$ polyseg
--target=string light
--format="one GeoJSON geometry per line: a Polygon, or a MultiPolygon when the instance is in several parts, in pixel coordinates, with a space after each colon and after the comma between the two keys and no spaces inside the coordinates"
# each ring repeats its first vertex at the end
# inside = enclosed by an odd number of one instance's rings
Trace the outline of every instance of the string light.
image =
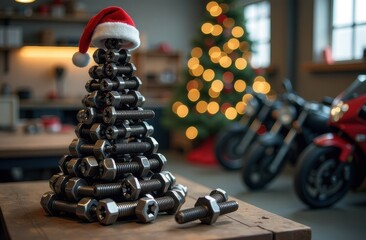
{"type": "Polygon", "coordinates": [[[196,110],[197,112],[202,114],[206,112],[207,111],[207,107],[208,103],[205,101],[202,100],[200,101],[196,104],[196,110]]]}
{"type": "Polygon", "coordinates": [[[201,48],[200,47],[196,47],[192,49],[191,52],[191,57],[200,58],[202,56],[203,52],[201,48]]]}
{"type": "Polygon", "coordinates": [[[212,115],[216,114],[219,110],[219,104],[216,102],[213,101],[211,102],[207,105],[207,109],[208,113],[212,114],[212,115]]]}
{"type": "Polygon", "coordinates": [[[177,114],[180,118],[184,118],[188,115],[189,111],[188,107],[186,105],[182,104],[179,106],[178,106],[177,110],[177,114]]]}
{"type": "Polygon", "coordinates": [[[188,99],[193,102],[196,102],[200,97],[200,92],[196,89],[191,89],[188,93],[188,99]]]}
{"type": "Polygon", "coordinates": [[[232,62],[231,58],[227,56],[224,56],[220,58],[219,62],[220,66],[224,67],[222,68],[227,68],[231,66],[232,62]]]}
{"type": "Polygon", "coordinates": [[[243,58],[237,58],[235,61],[235,67],[239,70],[244,70],[247,66],[247,61],[243,58]]]}
{"type": "Polygon", "coordinates": [[[213,30],[214,28],[212,24],[208,22],[204,23],[201,27],[201,31],[205,34],[210,34],[213,30]]]}
{"type": "Polygon", "coordinates": [[[191,126],[187,128],[185,134],[187,138],[191,140],[195,139],[198,135],[198,129],[196,127],[192,126],[191,126]]]}
{"type": "Polygon", "coordinates": [[[235,81],[234,86],[235,91],[239,92],[240,94],[240,92],[244,92],[246,88],[246,82],[244,80],[240,79],[239,79],[235,81]]]}
{"type": "Polygon", "coordinates": [[[236,104],[235,108],[239,115],[240,114],[244,114],[246,106],[246,104],[244,102],[240,101],[236,104]]]}
{"type": "Polygon", "coordinates": [[[239,38],[243,36],[244,34],[244,30],[243,28],[239,26],[235,26],[232,30],[231,32],[234,37],[239,38]]]}
{"type": "Polygon", "coordinates": [[[203,72],[202,77],[203,79],[208,82],[213,80],[215,76],[215,72],[211,69],[207,69],[203,72]]]}
{"type": "Polygon", "coordinates": [[[200,62],[198,58],[197,57],[193,57],[189,59],[187,63],[188,68],[191,69],[196,69],[200,64],[200,62]]]}
{"type": "Polygon", "coordinates": [[[223,30],[222,26],[221,26],[217,24],[215,25],[214,25],[212,30],[211,33],[213,36],[220,36],[218,35],[222,34],[223,30]]]}
{"type": "Polygon", "coordinates": [[[181,105],[183,104],[179,101],[177,101],[173,103],[172,107],[172,111],[176,114],[177,114],[177,110],[180,105],[181,105]]]}
{"type": "Polygon", "coordinates": [[[237,112],[235,108],[231,107],[230,107],[226,109],[225,113],[225,117],[230,120],[234,120],[237,116],[237,112]]]}

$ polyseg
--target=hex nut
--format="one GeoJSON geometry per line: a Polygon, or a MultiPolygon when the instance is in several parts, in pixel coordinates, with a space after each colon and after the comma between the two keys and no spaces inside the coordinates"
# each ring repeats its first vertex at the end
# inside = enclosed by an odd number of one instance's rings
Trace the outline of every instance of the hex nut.
{"type": "Polygon", "coordinates": [[[162,187],[157,191],[156,192],[157,195],[159,195],[163,194],[167,192],[171,185],[171,183],[164,173],[156,173],[158,174],[154,174],[151,179],[158,179],[160,182],[162,187]]]}
{"type": "Polygon", "coordinates": [[[54,185],[54,189],[56,194],[59,194],[64,195],[65,193],[65,187],[70,178],[70,176],[66,175],[61,175],[57,180],[55,184],[54,185]]]}
{"type": "Polygon", "coordinates": [[[94,199],[86,197],[87,198],[82,198],[78,203],[76,209],[76,214],[79,218],[83,220],[83,221],[92,222],[96,221],[97,217],[96,214],[96,210],[98,203],[98,201],[94,199]]]}
{"type": "Polygon", "coordinates": [[[84,179],[76,177],[72,177],[74,178],[70,178],[68,182],[66,183],[65,188],[65,194],[68,199],[76,201],[80,200],[83,197],[79,195],[78,189],[83,186],[87,186],[87,182],[84,179]]]}
{"type": "Polygon", "coordinates": [[[137,178],[134,177],[130,175],[123,180],[121,184],[122,188],[122,197],[126,200],[137,200],[139,197],[141,190],[141,186],[137,178]]]}
{"type": "Polygon", "coordinates": [[[143,154],[146,156],[150,156],[151,154],[155,154],[158,150],[159,146],[158,142],[154,139],[156,138],[151,137],[147,137],[142,140],[144,142],[146,142],[150,144],[150,149],[143,154]]]}
{"type": "Polygon", "coordinates": [[[99,165],[97,161],[94,157],[90,156],[91,157],[83,157],[79,168],[81,173],[84,177],[94,177],[99,175],[99,165]]]}
{"type": "Polygon", "coordinates": [[[101,161],[99,165],[100,173],[100,178],[104,180],[109,180],[107,181],[113,180],[116,178],[117,172],[116,164],[113,158],[106,158],[101,161]]]}
{"type": "Polygon", "coordinates": [[[82,175],[79,169],[80,164],[81,162],[81,158],[72,158],[67,164],[66,166],[68,174],[72,177],[76,176],[79,177],[82,175]]]}
{"type": "Polygon", "coordinates": [[[40,203],[43,208],[49,215],[53,216],[57,214],[57,212],[53,210],[53,208],[52,206],[54,201],[58,199],[58,198],[57,194],[51,191],[44,193],[42,196],[40,203]]]}
{"type": "Polygon", "coordinates": [[[49,186],[51,190],[55,192],[55,185],[59,177],[63,175],[60,173],[59,173],[57,174],[52,175],[50,179],[49,180],[49,186]]]}
{"type": "Polygon", "coordinates": [[[164,195],[169,196],[174,200],[174,206],[173,208],[166,211],[169,214],[174,214],[179,211],[181,207],[185,202],[185,196],[178,192],[170,190],[164,195]]]}
{"type": "Polygon", "coordinates": [[[162,171],[161,173],[165,175],[165,177],[169,180],[170,184],[169,189],[173,186],[174,186],[176,182],[176,178],[175,177],[171,172],[167,171],[162,171]]]}
{"type": "Polygon", "coordinates": [[[67,174],[67,170],[66,165],[73,157],[70,155],[65,155],[63,156],[62,156],[58,163],[58,166],[61,172],[65,174],[67,174]]]}
{"type": "Polygon", "coordinates": [[[215,223],[220,215],[220,209],[215,199],[210,196],[205,196],[197,199],[197,203],[196,201],[195,206],[196,207],[200,206],[206,208],[208,212],[207,216],[204,218],[200,219],[202,223],[208,224],[212,224],[215,223]]]}
{"type": "Polygon", "coordinates": [[[187,186],[185,186],[181,184],[177,184],[173,186],[172,185],[171,190],[181,193],[182,196],[186,197],[188,193],[188,190],[187,186]]]}
{"type": "Polygon", "coordinates": [[[143,197],[139,199],[137,205],[135,209],[135,213],[139,221],[145,223],[150,222],[156,219],[159,211],[159,207],[158,204],[154,198],[150,197],[143,197]]]}
{"type": "Polygon", "coordinates": [[[136,174],[137,177],[144,177],[148,175],[150,171],[150,163],[148,159],[146,157],[142,156],[135,156],[132,161],[135,162],[137,162],[139,165],[139,170],[136,174]]]}
{"type": "Polygon", "coordinates": [[[211,190],[210,196],[215,195],[213,194],[217,195],[216,194],[221,196],[222,200],[219,202],[226,202],[228,199],[228,195],[226,191],[220,188],[218,188],[216,189],[212,191],[211,190]]]}
{"type": "Polygon", "coordinates": [[[108,126],[105,131],[105,136],[106,134],[107,139],[112,140],[117,138],[118,136],[118,128],[114,125],[110,126],[108,126]]]}
{"type": "Polygon", "coordinates": [[[106,138],[105,137],[105,127],[104,125],[99,123],[94,123],[90,129],[90,138],[94,141],[95,141],[106,138]]]}
{"type": "Polygon", "coordinates": [[[111,199],[107,198],[107,199],[100,200],[97,207],[97,214],[96,212],[97,218],[101,224],[108,225],[110,225],[116,222],[118,218],[119,215],[118,208],[117,204],[111,199]]]}
{"type": "Polygon", "coordinates": [[[93,149],[94,154],[97,159],[99,160],[103,160],[105,158],[109,157],[109,155],[111,154],[107,153],[106,148],[110,146],[111,144],[106,140],[97,140],[93,149]]]}
{"type": "Polygon", "coordinates": [[[159,167],[154,169],[151,169],[152,172],[157,173],[162,172],[165,168],[167,161],[167,160],[163,154],[157,153],[156,154],[152,154],[150,157],[151,159],[155,159],[158,160],[159,164],[159,167]]]}
{"type": "Polygon", "coordinates": [[[87,142],[81,138],[77,138],[73,139],[69,146],[69,150],[70,154],[74,157],[82,157],[83,155],[84,154],[80,151],[80,147],[85,144],[88,144],[88,142],[87,142]]]}

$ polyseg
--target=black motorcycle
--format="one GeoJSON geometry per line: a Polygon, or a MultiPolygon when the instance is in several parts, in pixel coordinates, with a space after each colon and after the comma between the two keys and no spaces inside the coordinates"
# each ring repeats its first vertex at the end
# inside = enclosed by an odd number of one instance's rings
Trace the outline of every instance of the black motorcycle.
{"type": "Polygon", "coordinates": [[[293,91],[286,94],[287,103],[279,111],[277,120],[270,132],[265,134],[258,138],[256,142],[251,145],[251,149],[245,157],[242,173],[242,178],[246,186],[252,190],[258,190],[263,188],[275,178],[282,170],[286,162],[296,163],[297,155],[312,141],[314,137],[329,131],[327,125],[327,121],[329,117],[330,108],[328,103],[318,103],[306,101],[293,91]],[[285,126],[285,131],[282,130],[285,126]]]}
{"type": "Polygon", "coordinates": [[[256,137],[259,131],[264,132],[271,127],[274,121],[271,114],[274,109],[278,108],[279,102],[276,100],[272,101],[265,95],[252,92],[253,97],[247,104],[245,113],[239,122],[235,122],[222,130],[217,137],[215,145],[215,154],[218,161],[226,170],[238,170],[242,168],[242,159],[250,144],[256,137]]]}

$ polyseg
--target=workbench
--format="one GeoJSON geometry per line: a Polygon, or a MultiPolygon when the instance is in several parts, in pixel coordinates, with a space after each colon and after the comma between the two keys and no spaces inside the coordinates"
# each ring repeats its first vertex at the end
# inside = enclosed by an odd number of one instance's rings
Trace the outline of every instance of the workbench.
{"type": "MultiPolygon", "coordinates": [[[[63,216],[48,216],[40,205],[40,201],[42,194],[50,190],[47,181],[7,183],[0,184],[0,193],[1,225],[5,239],[9,238],[14,240],[21,239],[80,239],[134,239],[160,239],[248,239],[265,240],[269,239],[284,240],[311,240],[311,229],[306,226],[274,214],[229,196],[229,200],[237,200],[240,208],[235,212],[220,216],[214,225],[206,225],[197,221],[180,225],[176,223],[173,215],[159,215],[154,222],[146,224],[138,223],[133,220],[119,221],[111,226],[104,226],[98,223],[85,223],[76,218],[63,216]]],[[[192,182],[180,176],[176,176],[177,182],[188,187],[188,195],[181,209],[192,208],[197,198],[208,194],[213,190],[192,182]]]]}

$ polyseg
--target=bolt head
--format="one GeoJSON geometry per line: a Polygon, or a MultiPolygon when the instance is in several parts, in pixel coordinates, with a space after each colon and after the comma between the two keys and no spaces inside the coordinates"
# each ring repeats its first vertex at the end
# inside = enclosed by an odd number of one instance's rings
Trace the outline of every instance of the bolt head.
{"type": "Polygon", "coordinates": [[[84,157],[81,162],[80,165],[80,171],[84,177],[94,177],[99,175],[99,165],[97,161],[94,157],[84,157]]]}
{"type": "Polygon", "coordinates": [[[95,108],[89,107],[87,109],[86,107],[85,114],[84,118],[82,122],[83,122],[90,125],[94,122],[97,116],[97,110],[95,108]]]}
{"type": "Polygon", "coordinates": [[[139,165],[139,170],[136,174],[137,177],[144,177],[148,175],[150,171],[150,163],[148,159],[146,157],[142,156],[135,156],[132,161],[137,162],[139,165]]]}
{"type": "Polygon", "coordinates": [[[53,216],[57,214],[57,212],[53,210],[52,205],[54,201],[58,199],[58,198],[57,194],[51,191],[44,193],[42,196],[40,203],[43,208],[49,215],[53,216]]]}
{"type": "Polygon", "coordinates": [[[68,199],[76,201],[79,201],[82,197],[78,192],[78,188],[82,186],[87,186],[87,182],[84,179],[76,177],[72,177],[74,178],[69,179],[65,186],[65,194],[68,199]]]}
{"type": "Polygon", "coordinates": [[[107,139],[112,140],[117,138],[118,136],[118,128],[116,126],[112,125],[113,126],[109,126],[107,127],[105,132],[107,139]]]}
{"type": "Polygon", "coordinates": [[[204,196],[206,197],[201,197],[197,199],[197,201],[194,207],[201,206],[205,207],[208,211],[207,217],[200,219],[202,223],[211,225],[211,224],[215,223],[220,215],[220,209],[215,199],[210,196],[204,196]]]}
{"type": "Polygon", "coordinates": [[[185,202],[185,196],[183,195],[179,192],[170,190],[166,194],[166,196],[170,196],[174,201],[174,206],[173,208],[168,210],[167,213],[170,214],[174,214],[179,211],[181,207],[185,202]]]}
{"type": "Polygon", "coordinates": [[[113,83],[110,79],[106,78],[102,79],[101,82],[100,87],[102,91],[108,91],[112,90],[113,84],[113,83]]]}
{"type": "Polygon", "coordinates": [[[150,222],[156,219],[159,211],[159,207],[157,202],[156,201],[156,200],[151,197],[144,197],[139,199],[135,210],[135,213],[140,222],[141,222],[145,223],[150,222]]]}
{"type": "Polygon", "coordinates": [[[111,91],[107,93],[106,96],[105,100],[107,105],[114,106],[116,107],[120,104],[121,100],[121,95],[116,91],[111,91]]]}
{"type": "Polygon", "coordinates": [[[169,184],[169,189],[173,186],[174,186],[176,182],[176,178],[175,177],[171,172],[167,171],[162,171],[161,173],[165,175],[165,177],[169,180],[170,186],[169,184]]]}
{"type": "Polygon", "coordinates": [[[175,185],[170,189],[177,192],[179,192],[182,196],[186,197],[188,192],[188,190],[187,186],[185,186],[181,184],[177,184],[175,185]]]}
{"type": "Polygon", "coordinates": [[[116,222],[118,218],[118,207],[116,203],[111,199],[107,198],[107,199],[100,200],[97,207],[97,218],[101,224],[106,225],[110,225],[116,222]]]}
{"type": "Polygon", "coordinates": [[[117,118],[116,115],[116,111],[114,107],[106,107],[103,111],[103,121],[107,124],[114,124],[117,118]]]}
{"type": "Polygon", "coordinates": [[[130,175],[123,180],[121,184],[122,186],[122,197],[126,200],[137,200],[139,197],[141,190],[141,186],[137,178],[134,177],[130,175]]]}
{"type": "Polygon", "coordinates": [[[100,160],[104,160],[102,159],[109,157],[109,155],[106,151],[106,147],[110,146],[110,143],[108,141],[104,140],[97,140],[93,149],[94,154],[96,158],[96,159],[100,160]]]}
{"type": "Polygon", "coordinates": [[[76,214],[79,218],[83,220],[83,221],[92,222],[96,221],[97,218],[95,209],[97,208],[98,202],[96,199],[88,198],[82,198],[78,203],[76,209],[76,214]]]}
{"type": "Polygon", "coordinates": [[[226,191],[220,188],[218,188],[216,189],[212,191],[211,190],[210,196],[214,195],[218,194],[216,195],[221,195],[221,196],[223,200],[222,202],[226,202],[228,199],[228,195],[226,191]]]}
{"type": "Polygon", "coordinates": [[[59,177],[62,176],[62,173],[60,173],[52,175],[50,179],[49,180],[49,186],[51,190],[55,192],[55,185],[59,177]]]}
{"type": "Polygon", "coordinates": [[[158,151],[159,145],[157,141],[156,142],[155,138],[151,137],[146,137],[148,138],[144,138],[143,141],[146,142],[150,143],[151,147],[149,151],[148,151],[143,155],[150,156],[151,154],[155,154],[158,151]]]}
{"type": "Polygon", "coordinates": [[[83,155],[81,151],[80,150],[81,145],[86,144],[87,144],[87,142],[80,138],[76,138],[74,139],[73,139],[69,146],[69,150],[70,154],[74,157],[81,157],[83,155]]]}
{"type": "Polygon", "coordinates": [[[104,180],[111,181],[115,179],[117,174],[117,171],[116,164],[113,158],[106,158],[101,161],[99,165],[100,167],[100,178],[104,180]]]}

